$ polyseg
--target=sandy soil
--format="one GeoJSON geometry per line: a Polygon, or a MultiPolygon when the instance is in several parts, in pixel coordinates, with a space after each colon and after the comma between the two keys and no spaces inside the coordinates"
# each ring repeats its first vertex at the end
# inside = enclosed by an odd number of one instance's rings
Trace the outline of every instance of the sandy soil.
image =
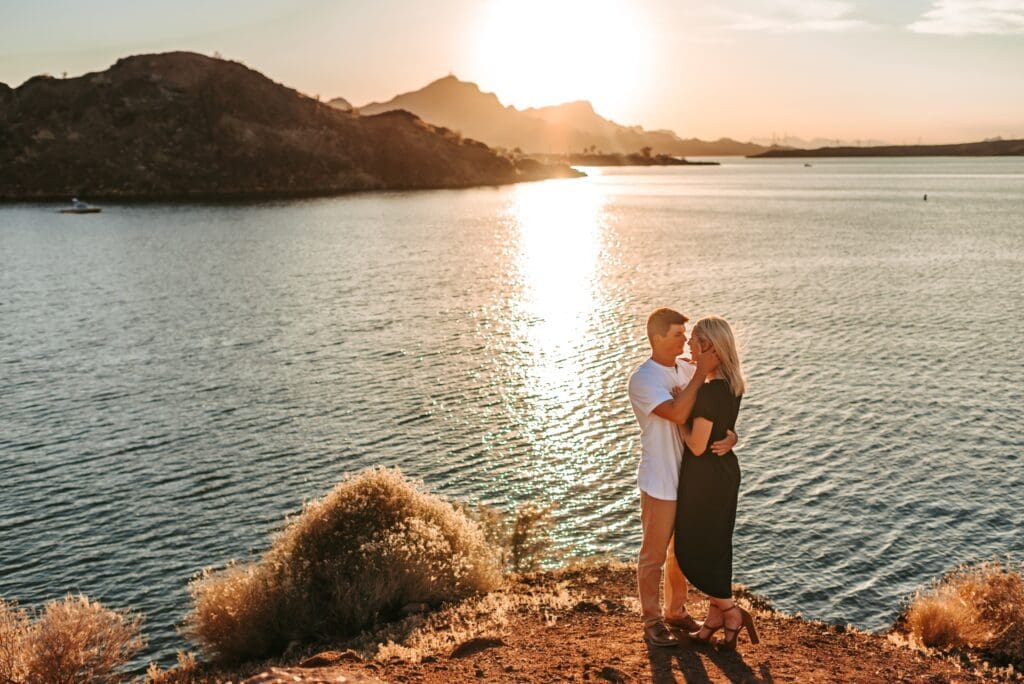
{"type": "MultiPolygon", "coordinates": [[[[474,681],[519,683],[564,682],[866,682],[991,682],[996,676],[971,664],[920,652],[896,638],[813,622],[777,613],[764,601],[746,593],[741,602],[753,609],[762,643],[753,647],[743,633],[736,654],[685,641],[677,648],[649,648],[642,639],[634,592],[634,572],[626,566],[606,565],[532,575],[506,590],[506,598],[557,596],[558,600],[535,600],[529,605],[521,603],[496,620],[480,615],[477,630],[454,629],[454,613],[433,623],[420,621],[413,649],[389,656],[388,651],[325,651],[299,665],[267,669],[248,680],[251,684],[277,682],[421,682],[445,684],[474,681]],[[447,641],[442,632],[447,625],[459,638],[447,641]]],[[[690,613],[700,618],[707,609],[706,597],[692,593],[689,604],[690,613]]]]}

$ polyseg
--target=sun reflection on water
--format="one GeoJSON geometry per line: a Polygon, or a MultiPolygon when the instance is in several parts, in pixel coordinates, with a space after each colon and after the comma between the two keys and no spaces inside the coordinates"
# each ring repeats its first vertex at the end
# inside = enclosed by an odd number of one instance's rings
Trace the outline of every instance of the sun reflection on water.
{"type": "Polygon", "coordinates": [[[580,481],[587,466],[580,440],[582,423],[587,420],[586,403],[595,386],[594,369],[585,362],[584,350],[593,347],[585,341],[593,334],[602,297],[600,265],[608,219],[605,210],[607,196],[600,187],[588,181],[549,181],[519,186],[509,210],[518,238],[516,261],[518,287],[512,300],[517,367],[513,370],[520,393],[521,427],[530,434],[534,454],[525,469],[549,498],[568,493],[566,488],[580,481]]]}
{"type": "MultiPolygon", "coordinates": [[[[519,187],[512,210],[519,233],[519,250],[517,262],[521,287],[519,305],[532,351],[548,360],[572,356],[592,314],[595,301],[595,282],[602,239],[604,194],[595,185],[570,181],[523,185],[519,187]]],[[[554,374],[550,379],[557,384],[568,376],[549,367],[554,374]]]]}

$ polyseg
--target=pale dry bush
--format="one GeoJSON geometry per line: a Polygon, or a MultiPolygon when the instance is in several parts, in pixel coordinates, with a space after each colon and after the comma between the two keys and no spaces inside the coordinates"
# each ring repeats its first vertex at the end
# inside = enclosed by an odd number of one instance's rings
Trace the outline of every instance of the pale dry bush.
{"type": "Polygon", "coordinates": [[[1007,662],[1019,664],[1024,663],[1024,582],[1021,575],[1021,568],[998,562],[988,562],[972,566],[963,566],[953,571],[914,598],[907,610],[907,623],[911,633],[925,645],[931,647],[967,646],[981,650],[1007,662]]]}
{"type": "Polygon", "coordinates": [[[177,662],[176,666],[163,671],[156,663],[150,663],[146,675],[145,684],[190,684],[198,679],[197,672],[197,663],[193,654],[179,651],[176,656],[177,662]]]}
{"type": "Polygon", "coordinates": [[[554,523],[552,516],[553,506],[541,506],[533,504],[526,504],[517,509],[510,536],[510,557],[513,570],[520,572],[536,570],[544,560],[552,554],[553,542],[551,533],[554,523]]]}
{"type": "Polygon", "coordinates": [[[0,683],[24,681],[25,677],[23,646],[30,622],[27,612],[15,605],[0,598],[0,683]]]}
{"type": "Polygon", "coordinates": [[[16,606],[0,600],[0,681],[50,684],[101,683],[121,681],[120,669],[145,645],[140,633],[141,618],[108,609],[84,596],[69,596],[62,600],[48,602],[34,617],[16,606]]]}
{"type": "Polygon", "coordinates": [[[496,508],[480,504],[473,508],[463,507],[464,511],[480,525],[489,544],[499,551],[503,567],[513,572],[528,572],[537,570],[543,561],[554,560],[559,556],[555,552],[551,532],[554,525],[553,512],[556,506],[529,503],[519,506],[511,517],[496,508]]]}
{"type": "Polygon", "coordinates": [[[252,659],[280,652],[292,642],[305,643],[352,635],[375,623],[397,617],[406,604],[425,603],[433,605],[496,589],[502,579],[498,554],[487,542],[479,526],[447,501],[421,491],[397,470],[374,468],[346,479],[323,498],[306,504],[301,513],[291,519],[257,563],[204,572],[189,584],[194,606],[183,630],[217,661],[252,659]]]}

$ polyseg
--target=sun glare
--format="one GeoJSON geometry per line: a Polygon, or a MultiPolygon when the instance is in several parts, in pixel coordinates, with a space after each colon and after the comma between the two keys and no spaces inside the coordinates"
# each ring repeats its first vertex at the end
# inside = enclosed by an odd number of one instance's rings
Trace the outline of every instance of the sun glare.
{"type": "Polygon", "coordinates": [[[484,4],[478,36],[476,81],[485,89],[498,93],[504,103],[519,107],[542,106],[582,99],[590,100],[599,113],[613,117],[630,110],[633,100],[641,95],[651,72],[652,32],[645,26],[642,14],[625,2],[618,0],[495,0],[484,4]]]}
{"type": "Polygon", "coordinates": [[[585,350],[592,349],[593,336],[602,333],[598,327],[599,313],[605,306],[601,265],[608,227],[606,212],[608,196],[601,187],[584,179],[547,181],[517,186],[507,213],[516,228],[518,287],[511,290],[510,310],[516,324],[512,331],[515,364],[512,372],[520,379],[522,429],[534,436],[533,446],[536,456],[529,464],[534,477],[544,481],[549,496],[573,486],[588,469],[588,461],[578,458],[588,447],[580,442],[580,433],[566,427],[579,424],[579,415],[602,380],[585,350]]]}

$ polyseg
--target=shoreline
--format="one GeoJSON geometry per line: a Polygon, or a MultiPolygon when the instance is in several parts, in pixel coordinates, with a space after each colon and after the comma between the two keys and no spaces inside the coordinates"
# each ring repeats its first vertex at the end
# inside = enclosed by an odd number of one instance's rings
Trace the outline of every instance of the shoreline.
{"type": "MultiPolygon", "coordinates": [[[[462,190],[484,188],[498,188],[525,183],[562,179],[569,180],[586,177],[584,172],[572,169],[576,173],[568,173],[559,168],[555,173],[522,178],[503,183],[472,183],[452,185],[310,190],[298,191],[236,191],[220,193],[187,193],[147,194],[77,193],[91,202],[110,202],[127,205],[164,204],[247,204],[268,201],[311,199],[323,199],[372,194],[427,192],[443,190],[462,190]]],[[[0,206],[19,204],[49,204],[55,202],[66,204],[75,193],[63,194],[49,194],[26,196],[0,196],[0,206]]]]}
{"type": "Polygon", "coordinates": [[[857,157],[1005,157],[1024,156],[1024,138],[1013,140],[996,140],[938,145],[892,145],[865,147],[841,146],[810,149],[770,149],[764,152],[746,156],[750,158],[834,158],[857,157]]]}

